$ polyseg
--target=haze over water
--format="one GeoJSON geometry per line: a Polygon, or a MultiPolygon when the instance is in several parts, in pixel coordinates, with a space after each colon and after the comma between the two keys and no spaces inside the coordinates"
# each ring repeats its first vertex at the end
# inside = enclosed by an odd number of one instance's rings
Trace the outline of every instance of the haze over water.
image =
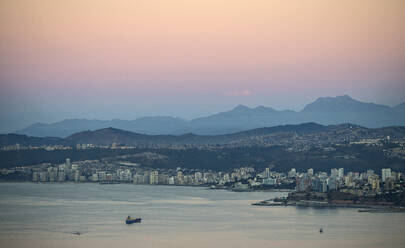
{"type": "Polygon", "coordinates": [[[405,215],[400,213],[358,213],[357,209],[333,208],[326,209],[283,207],[262,207],[249,205],[254,202],[287,194],[272,192],[233,192],[195,187],[153,186],[143,185],[55,184],[9,183],[0,183],[0,247],[193,247],[246,247],[250,246],[273,247],[401,247],[405,245],[404,228],[405,215]],[[125,225],[124,220],[127,215],[142,217],[142,224],[125,225]],[[320,226],[324,228],[324,234],[319,233],[320,226]],[[71,233],[82,232],[80,236],[71,233]]]}

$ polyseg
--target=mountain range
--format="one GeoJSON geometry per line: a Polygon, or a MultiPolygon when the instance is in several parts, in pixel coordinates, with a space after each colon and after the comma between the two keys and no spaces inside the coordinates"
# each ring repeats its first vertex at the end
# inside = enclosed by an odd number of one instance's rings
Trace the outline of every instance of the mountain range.
{"type": "Polygon", "coordinates": [[[291,124],[296,124],[314,122],[324,125],[335,125],[343,123],[350,123],[370,128],[377,128],[387,126],[401,126],[405,125],[405,102],[394,107],[372,103],[367,103],[356,100],[347,95],[334,97],[322,97],[307,105],[300,111],[285,110],[279,111],[269,107],[259,106],[254,108],[250,108],[244,105],[240,105],[231,110],[204,117],[188,120],[174,117],[164,116],[144,117],[133,120],[118,120],[120,119],[109,120],[69,119],[54,123],[47,124],[43,123],[37,123],[15,132],[18,134],[40,137],[67,137],[75,133],[88,130],[96,130],[110,127],[135,132],[140,134],[159,135],[180,135],[190,133],[201,135],[214,135],[227,134],[264,127],[268,127],[291,124]]]}

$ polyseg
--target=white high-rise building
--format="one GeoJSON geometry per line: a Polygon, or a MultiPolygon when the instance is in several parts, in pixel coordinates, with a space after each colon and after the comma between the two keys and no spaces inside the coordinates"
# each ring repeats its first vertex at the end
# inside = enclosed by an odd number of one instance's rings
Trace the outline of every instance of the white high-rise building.
{"type": "Polygon", "coordinates": [[[312,175],[313,177],[313,169],[311,168],[307,170],[307,175],[311,177],[312,175]]]}
{"type": "Polygon", "coordinates": [[[288,177],[295,177],[296,175],[296,170],[297,169],[293,168],[288,172],[288,177]]]}
{"type": "Polygon", "coordinates": [[[67,158],[65,164],[66,169],[70,170],[71,169],[71,165],[70,158],[67,158]]]}
{"type": "Polygon", "coordinates": [[[330,176],[335,178],[339,176],[339,172],[336,168],[332,168],[334,169],[331,169],[331,173],[330,176]]]}
{"type": "Polygon", "coordinates": [[[158,180],[159,176],[158,178],[159,175],[157,170],[153,171],[152,171],[149,176],[150,177],[149,182],[151,184],[158,184],[159,182],[159,178],[158,180]]]}
{"type": "Polygon", "coordinates": [[[270,168],[266,167],[268,168],[265,168],[264,174],[264,178],[269,178],[270,176],[270,168]]]}
{"type": "Polygon", "coordinates": [[[339,178],[343,178],[344,176],[344,168],[340,168],[338,172],[338,176],[339,178]]]}
{"type": "Polygon", "coordinates": [[[384,182],[389,178],[391,177],[391,169],[389,168],[386,168],[382,169],[382,182],[384,182]]]}
{"type": "Polygon", "coordinates": [[[90,179],[94,182],[95,182],[99,181],[99,177],[97,173],[95,173],[92,175],[92,179],[90,179]]]}
{"type": "Polygon", "coordinates": [[[74,175],[74,180],[75,182],[79,182],[80,180],[80,174],[79,170],[75,170],[74,175]]]}

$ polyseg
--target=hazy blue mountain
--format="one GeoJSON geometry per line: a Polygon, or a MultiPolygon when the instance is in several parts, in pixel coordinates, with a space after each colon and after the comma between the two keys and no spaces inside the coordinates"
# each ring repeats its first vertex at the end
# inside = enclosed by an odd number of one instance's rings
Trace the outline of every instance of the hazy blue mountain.
{"type": "Polygon", "coordinates": [[[38,123],[31,125],[24,129],[18,131],[15,133],[21,134],[25,134],[31,136],[44,137],[48,136],[61,137],[65,137],[71,134],[85,130],[95,130],[107,127],[110,121],[95,120],[79,119],[67,119],[62,121],[54,123],[48,124],[42,123],[38,123]]]}
{"type": "Polygon", "coordinates": [[[391,111],[392,109],[388,106],[371,103],[366,103],[358,101],[354,99],[347,95],[342,96],[332,97],[321,97],[312,103],[306,105],[302,112],[358,112],[365,111],[363,112],[374,111],[391,111]]]}
{"type": "Polygon", "coordinates": [[[227,112],[223,112],[206,117],[194,119],[190,121],[190,126],[192,127],[192,131],[198,134],[203,134],[210,135],[231,133],[246,130],[262,127],[267,127],[288,124],[296,124],[300,123],[299,121],[294,119],[296,112],[287,110],[285,111],[278,111],[272,108],[260,106],[255,108],[251,108],[241,105],[240,105],[227,112]]]}
{"type": "Polygon", "coordinates": [[[154,135],[159,134],[183,134],[189,132],[189,125],[188,121],[180,118],[161,116],[157,116],[153,117],[145,117],[139,118],[135,120],[129,121],[122,121],[122,120],[118,123],[111,123],[110,127],[115,127],[121,129],[128,130],[134,132],[154,135]]]}
{"type": "Polygon", "coordinates": [[[349,96],[345,95],[346,96],[330,97],[325,97],[319,98],[314,102],[307,105],[300,113],[300,120],[305,122],[310,120],[319,123],[326,125],[344,123],[352,123],[372,128],[387,126],[400,125],[405,125],[405,116],[398,115],[398,113],[395,109],[388,106],[371,103],[366,103],[355,100],[349,96]]]}
{"type": "Polygon", "coordinates": [[[394,107],[394,110],[398,112],[398,113],[405,114],[405,102],[403,103],[398,105],[394,107]]]}
{"type": "Polygon", "coordinates": [[[72,134],[86,130],[96,130],[109,127],[113,127],[134,132],[149,134],[181,134],[187,132],[188,128],[188,121],[179,118],[169,117],[144,117],[134,120],[121,120],[117,119],[111,120],[98,120],[76,119],[70,119],[59,122],[49,124],[39,123],[34,124],[24,129],[17,131],[18,134],[25,134],[31,136],[44,137],[48,136],[61,137],[66,137],[72,134]]]}
{"type": "Polygon", "coordinates": [[[106,121],[100,120],[73,119],[49,124],[37,123],[18,131],[16,133],[42,137],[49,136],[66,137],[74,133],[87,130],[95,130],[110,127],[126,130],[138,133],[149,134],[153,135],[160,134],[166,134],[177,135],[191,132],[196,134],[207,135],[227,134],[257,128],[291,124],[297,124],[311,122],[315,122],[324,125],[334,125],[342,123],[351,123],[370,128],[374,128],[388,126],[405,125],[405,103],[392,108],[388,106],[378,104],[362,102],[354,99],[347,95],[334,97],[322,97],[307,105],[299,112],[288,110],[279,111],[269,107],[260,106],[252,108],[243,105],[239,105],[231,110],[204,117],[194,119],[189,121],[179,118],[158,116],[156,117],[145,117],[133,120],[110,120],[106,121]]]}

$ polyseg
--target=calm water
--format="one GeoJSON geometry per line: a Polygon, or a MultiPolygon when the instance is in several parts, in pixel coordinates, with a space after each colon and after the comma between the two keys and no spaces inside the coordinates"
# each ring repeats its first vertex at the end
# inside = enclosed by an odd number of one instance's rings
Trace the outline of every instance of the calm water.
{"type": "Polygon", "coordinates": [[[0,247],[188,247],[246,247],[250,246],[273,247],[384,247],[405,247],[405,213],[358,213],[356,209],[322,209],[287,207],[266,207],[250,206],[252,202],[271,198],[285,193],[263,192],[253,192],[241,193],[190,187],[153,186],[133,185],[61,184],[0,183],[0,247]],[[143,219],[141,224],[125,225],[123,221],[127,215],[139,216],[143,219]],[[84,232],[81,236],[70,234],[75,231],[84,232]],[[323,235],[318,232],[322,225],[324,230],[323,235]]]}

